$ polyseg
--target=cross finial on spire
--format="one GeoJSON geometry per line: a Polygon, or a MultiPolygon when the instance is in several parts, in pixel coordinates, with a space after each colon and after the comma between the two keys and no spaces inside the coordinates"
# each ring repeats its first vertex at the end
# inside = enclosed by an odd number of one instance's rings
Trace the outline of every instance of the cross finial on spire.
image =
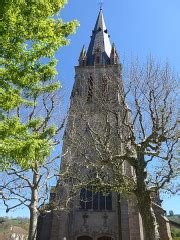
{"type": "Polygon", "coordinates": [[[102,7],[104,3],[102,0],[100,0],[99,4],[100,6],[100,10],[102,10],[102,7]]]}

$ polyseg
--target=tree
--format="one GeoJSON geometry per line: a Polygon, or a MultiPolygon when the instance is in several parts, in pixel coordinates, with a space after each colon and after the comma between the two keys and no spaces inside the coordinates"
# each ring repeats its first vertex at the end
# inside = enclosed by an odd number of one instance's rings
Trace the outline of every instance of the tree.
{"type": "Polygon", "coordinates": [[[68,44],[68,35],[74,33],[78,23],[75,21],[64,23],[58,16],[60,11],[66,3],[66,0],[57,0],[49,2],[41,1],[23,1],[7,1],[2,4],[0,13],[1,17],[1,36],[0,40],[1,48],[0,50],[1,54],[0,83],[1,87],[0,116],[2,120],[0,124],[1,140],[0,151],[1,149],[1,168],[6,167],[11,159],[23,167],[31,166],[34,161],[43,161],[49,155],[52,144],[47,135],[52,135],[55,130],[52,125],[47,127],[46,120],[34,117],[34,111],[40,97],[42,99],[43,93],[52,93],[61,86],[56,76],[57,74],[56,68],[57,62],[55,57],[55,53],[59,48],[68,44]],[[38,133],[34,133],[33,129],[39,125],[44,130],[38,133]],[[28,117],[24,118],[25,111],[29,113],[28,117]]]}
{"type": "Polygon", "coordinates": [[[151,196],[153,191],[157,192],[158,191],[165,188],[168,183],[175,177],[175,170],[174,165],[176,162],[174,158],[176,143],[177,145],[177,137],[175,133],[177,120],[177,114],[175,106],[176,100],[175,87],[176,77],[173,73],[168,65],[163,66],[155,63],[150,59],[146,66],[140,67],[136,64],[132,66],[130,73],[128,77],[130,84],[130,90],[132,99],[130,107],[132,110],[132,124],[129,128],[132,133],[130,136],[130,144],[135,149],[136,155],[134,162],[132,165],[136,174],[136,185],[134,192],[137,198],[139,209],[142,217],[145,230],[145,239],[158,239],[158,232],[155,231],[156,221],[152,211],[152,203],[151,196]],[[150,170],[147,175],[146,170],[150,170]],[[151,165],[152,170],[149,169],[151,165]],[[150,231],[151,236],[148,235],[150,231]]]}
{"type": "Polygon", "coordinates": [[[53,170],[54,162],[60,155],[52,152],[60,142],[61,137],[60,133],[64,122],[60,120],[59,95],[60,84],[58,79],[56,70],[57,60],[54,53],[61,47],[66,45],[70,42],[67,37],[75,31],[78,24],[77,21],[64,22],[58,17],[60,11],[64,6],[67,0],[54,0],[50,2],[44,1],[23,1],[7,1],[1,5],[1,36],[0,40],[1,46],[0,92],[2,96],[0,103],[1,110],[0,115],[2,121],[0,122],[1,144],[0,146],[1,156],[0,162],[1,166],[1,175],[4,180],[1,186],[1,195],[8,211],[23,204],[29,208],[30,214],[29,240],[35,239],[36,237],[38,210],[41,203],[46,201],[47,194],[42,198],[41,192],[46,190],[50,179],[55,175],[49,170],[53,170]],[[8,205],[8,200],[16,200],[8,205]],[[43,186],[42,180],[45,181],[43,186]]]}
{"type": "Polygon", "coordinates": [[[49,194],[51,187],[51,185],[56,183],[59,170],[60,156],[59,151],[61,139],[61,131],[64,125],[64,120],[62,119],[61,112],[60,96],[59,89],[50,93],[44,93],[41,98],[38,99],[38,104],[34,106],[33,110],[33,114],[29,112],[21,114],[22,119],[31,118],[33,122],[34,119],[35,124],[31,126],[32,128],[32,133],[35,135],[41,135],[47,138],[50,143],[51,140],[51,148],[53,148],[47,157],[43,161],[39,158],[39,154],[35,155],[33,160],[31,164],[27,165],[23,165],[17,164],[14,160],[10,160],[7,168],[0,172],[0,176],[2,180],[0,185],[1,193],[0,195],[5,206],[7,212],[16,208],[23,207],[28,207],[30,214],[29,235],[28,239],[31,240],[36,239],[37,227],[37,223],[38,217],[40,213],[41,207],[46,204],[49,198],[49,194]],[[41,118],[43,117],[43,121],[36,121],[41,118]]]}
{"type": "Polygon", "coordinates": [[[79,108],[71,110],[74,116],[69,116],[72,125],[78,125],[77,119],[80,119],[81,131],[77,128],[68,129],[65,135],[69,140],[70,144],[65,150],[66,158],[62,168],[62,179],[74,179],[72,187],[75,190],[84,187],[96,186],[96,191],[103,189],[120,193],[133,193],[136,197],[139,210],[143,220],[145,240],[155,240],[159,239],[159,234],[157,221],[152,206],[152,195],[163,189],[176,177],[176,165],[177,161],[174,157],[177,141],[176,129],[177,125],[176,104],[176,76],[171,70],[168,64],[162,65],[156,63],[150,58],[146,65],[142,66],[137,62],[133,63],[132,65],[124,75],[124,79],[126,83],[125,90],[120,83],[114,83],[111,75],[106,76],[107,93],[105,95],[100,86],[93,86],[93,91],[92,102],[96,103],[92,115],[90,110],[91,106],[87,107],[87,96],[82,100],[82,94],[79,98],[78,93],[73,93],[73,100],[79,108]],[[117,88],[118,90],[119,102],[118,107],[114,97],[117,88]]]}
{"type": "Polygon", "coordinates": [[[52,207],[48,204],[49,198],[49,194],[52,189],[52,184],[56,183],[59,170],[59,166],[58,162],[60,162],[58,155],[53,157],[48,159],[42,164],[37,162],[35,167],[31,169],[20,169],[17,165],[13,165],[7,170],[0,174],[2,179],[0,186],[2,190],[2,194],[1,196],[7,212],[8,212],[16,208],[27,207],[30,212],[30,219],[28,235],[28,240],[36,239],[37,231],[37,226],[38,216],[40,215],[42,208],[46,206],[46,210],[52,207]]]}

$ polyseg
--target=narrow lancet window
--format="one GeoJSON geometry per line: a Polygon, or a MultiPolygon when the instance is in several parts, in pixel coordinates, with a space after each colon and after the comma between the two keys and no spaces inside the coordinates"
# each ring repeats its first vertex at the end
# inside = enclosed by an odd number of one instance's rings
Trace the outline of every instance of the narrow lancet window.
{"type": "Polygon", "coordinates": [[[91,102],[92,101],[93,93],[93,79],[91,75],[88,80],[88,97],[87,98],[88,102],[91,102]]]}
{"type": "Polygon", "coordinates": [[[107,100],[108,98],[108,83],[107,76],[103,76],[102,81],[102,94],[103,100],[107,100]]]}

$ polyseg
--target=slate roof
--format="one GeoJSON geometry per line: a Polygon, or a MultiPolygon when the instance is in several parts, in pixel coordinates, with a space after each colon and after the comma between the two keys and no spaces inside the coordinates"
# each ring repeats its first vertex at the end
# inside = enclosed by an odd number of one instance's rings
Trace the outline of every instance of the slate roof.
{"type": "Polygon", "coordinates": [[[110,63],[110,59],[111,49],[112,49],[110,41],[110,37],[107,30],[104,19],[102,10],[101,8],[96,22],[95,27],[92,33],[91,39],[87,53],[87,65],[94,65],[95,56],[94,55],[96,50],[99,49],[99,50],[102,55],[102,59],[101,63],[104,64],[108,64],[110,63]]]}

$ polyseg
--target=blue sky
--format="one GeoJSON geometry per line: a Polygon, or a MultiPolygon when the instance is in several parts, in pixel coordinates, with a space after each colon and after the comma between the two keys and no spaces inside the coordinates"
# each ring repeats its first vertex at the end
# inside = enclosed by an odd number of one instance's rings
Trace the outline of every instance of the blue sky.
{"type": "MultiPolygon", "coordinates": [[[[176,72],[180,73],[180,0],[104,0],[103,10],[106,24],[111,38],[111,42],[115,43],[120,56],[121,62],[125,64],[130,58],[138,56],[140,59],[144,59],[151,54],[152,56],[160,61],[164,61],[168,60],[176,72]]],[[[92,30],[93,30],[99,9],[99,0],[70,0],[68,5],[63,10],[60,15],[65,22],[74,19],[80,20],[80,26],[77,31],[76,35],[71,37],[71,44],[67,47],[63,48],[57,53],[57,57],[59,60],[58,64],[59,78],[63,85],[64,99],[66,106],[69,104],[69,98],[74,80],[74,66],[78,64],[78,59],[81,49],[84,43],[88,47],[92,30]]],[[[167,211],[172,210],[176,213],[180,213],[180,197],[170,197],[166,196],[164,200],[163,206],[167,211]]],[[[19,209],[18,211],[7,215],[20,216],[26,216],[28,211],[19,209]]],[[[5,214],[0,207],[0,215],[5,214]]]]}

